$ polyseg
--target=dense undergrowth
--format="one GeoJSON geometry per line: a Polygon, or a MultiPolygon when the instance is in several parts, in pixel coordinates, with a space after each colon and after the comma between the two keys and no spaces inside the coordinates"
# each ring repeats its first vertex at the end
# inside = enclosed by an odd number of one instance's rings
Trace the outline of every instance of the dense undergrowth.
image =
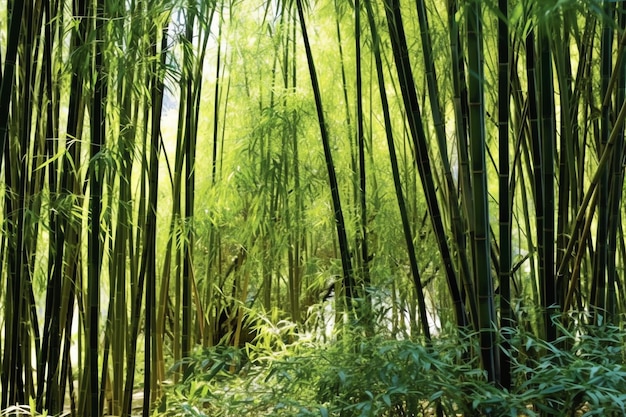
{"type": "Polygon", "coordinates": [[[569,325],[559,325],[559,339],[552,344],[539,340],[532,332],[517,328],[502,330],[510,333],[513,387],[510,391],[501,389],[488,382],[478,360],[476,337],[451,331],[427,343],[422,341],[398,340],[391,335],[366,336],[360,331],[343,332],[341,337],[326,343],[300,339],[290,344],[261,343],[240,349],[218,347],[195,352],[193,357],[173,369],[177,371],[185,370],[178,383],[168,387],[166,410],[161,416],[425,416],[433,415],[450,416],[530,416],[541,415],[564,416],[626,416],[626,370],[624,360],[626,332],[618,326],[586,326],[569,316],[569,325]]]}

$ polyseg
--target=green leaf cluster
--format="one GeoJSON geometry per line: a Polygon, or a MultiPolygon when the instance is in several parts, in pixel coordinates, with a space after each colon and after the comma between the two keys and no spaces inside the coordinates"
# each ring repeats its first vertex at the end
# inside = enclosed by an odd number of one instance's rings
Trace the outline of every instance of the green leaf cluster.
{"type": "Polygon", "coordinates": [[[469,354],[479,348],[474,336],[457,332],[435,339],[428,345],[408,340],[399,340],[386,336],[366,338],[356,332],[344,334],[341,339],[325,344],[300,340],[278,352],[250,347],[246,351],[220,348],[214,348],[198,352],[192,361],[194,365],[187,377],[168,391],[169,409],[165,415],[180,415],[192,409],[203,410],[197,415],[226,416],[247,415],[270,416],[425,416],[429,415],[464,416],[537,416],[546,413],[556,416],[624,416],[626,399],[623,389],[626,384],[625,351],[626,331],[616,326],[593,327],[581,324],[559,328],[562,335],[555,343],[546,342],[519,328],[507,328],[502,331],[510,333],[513,388],[504,390],[489,382],[475,355],[469,354]]]}

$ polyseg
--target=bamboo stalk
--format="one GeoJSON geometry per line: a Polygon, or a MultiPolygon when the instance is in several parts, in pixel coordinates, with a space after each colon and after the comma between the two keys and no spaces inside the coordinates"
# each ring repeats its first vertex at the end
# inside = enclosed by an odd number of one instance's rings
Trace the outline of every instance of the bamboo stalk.
{"type": "Polygon", "coordinates": [[[297,9],[304,43],[312,86],[314,94],[326,165],[332,197],[333,208],[336,225],[343,271],[344,287],[347,300],[350,301],[354,293],[354,281],[349,249],[345,225],[335,170],[333,162],[328,132],[323,109],[320,90],[306,27],[305,18],[302,4],[302,0],[296,0],[297,9]]]}
{"type": "MultiPolygon", "coordinates": [[[[499,154],[498,158],[499,196],[499,220],[500,264],[499,273],[500,295],[500,329],[513,328],[515,324],[511,308],[512,250],[512,192],[510,170],[509,126],[510,108],[510,67],[508,5],[507,0],[499,0],[498,7],[500,14],[498,22],[498,132],[499,154]]],[[[509,332],[504,332],[502,346],[499,359],[500,363],[500,373],[498,382],[504,389],[511,390],[511,373],[509,332]]]]}
{"type": "Polygon", "coordinates": [[[377,72],[378,76],[379,90],[385,124],[385,130],[390,156],[390,161],[392,169],[396,196],[398,202],[410,266],[418,302],[421,327],[426,340],[430,341],[431,338],[423,287],[417,262],[415,247],[413,241],[413,234],[409,220],[406,203],[404,197],[392,130],[392,126],[385,86],[384,75],[381,56],[379,48],[379,38],[372,7],[370,2],[365,2],[369,25],[373,40],[373,49],[377,72]]]}
{"type": "MultiPolygon", "coordinates": [[[[430,159],[427,149],[425,134],[418,104],[415,86],[408,58],[408,49],[401,17],[399,2],[395,0],[389,0],[385,7],[396,67],[408,120],[414,151],[414,162],[417,166],[424,189],[430,216],[437,241],[444,265],[447,280],[454,307],[458,327],[466,327],[467,319],[462,295],[457,282],[457,274],[454,268],[450,251],[446,238],[432,173],[430,159]]],[[[470,310],[474,313],[474,306],[470,296],[470,310]]],[[[471,314],[472,318],[477,319],[477,314],[471,314]]]]}
{"type": "Polygon", "coordinates": [[[474,217],[470,219],[470,227],[473,231],[473,252],[478,303],[481,356],[488,380],[495,382],[499,373],[497,358],[498,354],[494,331],[495,320],[494,291],[491,272],[491,249],[490,244],[487,178],[485,157],[486,151],[484,116],[485,112],[484,95],[484,86],[482,24],[482,12],[479,2],[473,1],[466,6],[467,30],[469,112],[469,144],[472,184],[472,195],[474,217]]]}

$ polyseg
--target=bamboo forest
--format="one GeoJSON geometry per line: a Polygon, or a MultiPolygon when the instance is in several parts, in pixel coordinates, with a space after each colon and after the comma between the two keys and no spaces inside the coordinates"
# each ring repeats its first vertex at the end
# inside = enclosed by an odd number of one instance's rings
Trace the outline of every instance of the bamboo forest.
{"type": "Polygon", "coordinates": [[[626,416],[626,209],[622,203],[626,162],[626,1],[613,0],[0,0],[0,416],[286,416],[357,417],[380,416],[626,416]]]}

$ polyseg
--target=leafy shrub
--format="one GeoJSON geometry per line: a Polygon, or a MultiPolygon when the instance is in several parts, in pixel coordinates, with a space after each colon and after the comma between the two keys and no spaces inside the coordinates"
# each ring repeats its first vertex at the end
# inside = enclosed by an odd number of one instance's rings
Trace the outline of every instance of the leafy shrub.
{"type": "Polygon", "coordinates": [[[578,325],[571,329],[560,327],[561,337],[553,344],[543,342],[531,334],[517,329],[509,329],[514,387],[511,391],[501,389],[488,382],[477,358],[476,336],[459,334],[440,337],[429,344],[380,336],[366,338],[359,332],[345,333],[336,341],[326,344],[298,341],[276,352],[264,347],[248,345],[246,350],[212,349],[200,352],[189,360],[185,378],[168,391],[169,411],[163,415],[214,416],[339,416],[343,417],[388,416],[462,415],[471,416],[534,416],[543,413],[559,416],[626,416],[626,372],[624,368],[624,341],[626,333],[617,327],[586,327],[578,325]]]}

